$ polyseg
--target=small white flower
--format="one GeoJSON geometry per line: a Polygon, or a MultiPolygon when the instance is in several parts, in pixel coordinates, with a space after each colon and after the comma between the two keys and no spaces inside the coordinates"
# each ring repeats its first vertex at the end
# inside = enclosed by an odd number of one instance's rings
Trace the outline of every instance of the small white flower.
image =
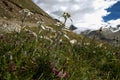
{"type": "Polygon", "coordinates": [[[20,13],[25,15],[28,16],[32,15],[33,13],[28,9],[23,9],[19,11],[20,13]]]}
{"type": "Polygon", "coordinates": [[[42,25],[41,26],[41,27],[44,31],[46,28],[42,25]]]}
{"type": "Polygon", "coordinates": [[[13,26],[15,26],[14,31],[20,33],[22,27],[20,25],[16,24],[13,26]]]}
{"type": "Polygon", "coordinates": [[[0,26],[3,33],[4,32],[10,33],[13,32],[20,32],[21,30],[21,26],[17,24],[11,23],[7,24],[9,23],[5,23],[0,26]]]}
{"type": "Polygon", "coordinates": [[[96,51],[93,51],[93,53],[96,53],[96,51]]]}
{"type": "Polygon", "coordinates": [[[8,25],[9,24],[3,24],[3,28],[6,28],[8,25]]]}
{"type": "Polygon", "coordinates": [[[69,40],[71,39],[65,34],[64,33],[64,37],[68,39],[69,40]]]}
{"type": "Polygon", "coordinates": [[[48,29],[54,30],[52,29],[54,28],[47,26],[45,27],[48,29]]]}
{"type": "Polygon", "coordinates": [[[61,30],[65,31],[70,32],[70,30],[65,28],[61,30]]]}
{"type": "Polygon", "coordinates": [[[62,42],[62,39],[60,39],[59,42],[62,42]]]}
{"type": "Polygon", "coordinates": [[[98,46],[97,44],[97,47],[102,47],[103,45],[101,42],[98,46]]]}
{"type": "Polygon", "coordinates": [[[69,43],[74,44],[78,42],[76,41],[78,40],[74,39],[69,41],[71,42],[69,43]]]}
{"type": "Polygon", "coordinates": [[[28,12],[27,15],[28,16],[33,15],[33,13],[32,12],[28,12]]]}
{"type": "Polygon", "coordinates": [[[43,36],[40,36],[40,38],[43,38],[43,36]]]}
{"type": "Polygon", "coordinates": [[[61,24],[63,23],[58,22],[54,25],[59,26],[63,25],[61,24]]]}
{"type": "Polygon", "coordinates": [[[31,34],[35,37],[37,37],[37,34],[35,32],[31,32],[31,34]]]}
{"type": "Polygon", "coordinates": [[[50,41],[53,42],[49,37],[45,36],[41,36],[39,37],[50,41]]]}
{"type": "Polygon", "coordinates": [[[43,24],[45,22],[41,21],[37,21],[37,24],[43,24]]]}
{"type": "Polygon", "coordinates": [[[84,43],[84,45],[88,45],[87,46],[91,44],[88,42],[89,43],[84,43]]]}
{"type": "Polygon", "coordinates": [[[13,58],[11,50],[10,52],[9,50],[8,55],[10,60],[14,59],[13,58]]]}
{"type": "Polygon", "coordinates": [[[25,31],[31,34],[35,37],[37,37],[37,34],[34,32],[30,30],[26,29],[24,29],[25,31]]]}

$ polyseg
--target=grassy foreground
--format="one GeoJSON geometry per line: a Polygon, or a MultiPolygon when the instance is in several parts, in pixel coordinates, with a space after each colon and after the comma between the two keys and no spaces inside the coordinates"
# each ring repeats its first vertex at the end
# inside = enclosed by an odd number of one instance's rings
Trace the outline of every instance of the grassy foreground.
{"type": "MultiPolygon", "coordinates": [[[[94,41],[91,42],[87,41],[82,41],[78,43],[78,42],[74,44],[70,44],[68,41],[58,42],[60,41],[55,41],[57,39],[53,39],[54,41],[52,42],[43,38],[40,38],[27,33],[28,32],[22,31],[21,33],[1,34],[0,37],[0,79],[3,80],[61,80],[59,79],[66,80],[119,80],[120,78],[120,65],[119,58],[117,58],[119,54],[119,49],[105,45],[101,43],[98,43],[94,41]]],[[[38,35],[37,36],[43,35],[46,33],[38,35]]]]}
{"type": "Polygon", "coordinates": [[[120,80],[120,52],[119,47],[112,47],[106,43],[95,41],[95,39],[89,39],[78,36],[78,35],[71,32],[63,31],[64,24],[60,23],[62,24],[56,25],[52,25],[52,27],[56,27],[55,31],[51,28],[44,27],[44,26],[40,24],[37,28],[31,29],[27,29],[25,28],[20,31],[22,32],[16,32],[10,33],[0,34],[0,80],[120,80]]]}

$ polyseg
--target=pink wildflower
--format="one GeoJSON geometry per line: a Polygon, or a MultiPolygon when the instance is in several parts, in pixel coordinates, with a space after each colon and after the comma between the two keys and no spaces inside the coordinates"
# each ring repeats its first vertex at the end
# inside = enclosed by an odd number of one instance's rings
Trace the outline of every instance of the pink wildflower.
{"type": "Polygon", "coordinates": [[[60,71],[59,72],[57,75],[57,77],[62,78],[68,78],[68,76],[67,72],[63,72],[63,71],[64,70],[60,71]]]}
{"type": "Polygon", "coordinates": [[[59,72],[59,70],[55,68],[53,68],[52,71],[56,76],[59,72]]]}
{"type": "Polygon", "coordinates": [[[67,72],[64,72],[63,77],[68,78],[69,76],[67,72]]]}
{"type": "Polygon", "coordinates": [[[56,77],[61,78],[68,78],[69,76],[67,72],[63,72],[63,70],[59,70],[56,68],[54,63],[51,63],[50,65],[50,69],[51,68],[53,73],[54,73],[56,77]]]}
{"type": "Polygon", "coordinates": [[[16,69],[15,64],[13,63],[11,63],[9,64],[10,72],[14,72],[16,69]]]}
{"type": "Polygon", "coordinates": [[[63,78],[63,72],[61,71],[59,71],[59,74],[58,72],[57,77],[62,78],[63,78]]]}

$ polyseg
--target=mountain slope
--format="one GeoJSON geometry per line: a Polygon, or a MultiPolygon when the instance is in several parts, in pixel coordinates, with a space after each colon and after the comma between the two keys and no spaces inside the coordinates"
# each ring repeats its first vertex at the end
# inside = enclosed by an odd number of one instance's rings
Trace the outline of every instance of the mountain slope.
{"type": "Polygon", "coordinates": [[[38,21],[42,21],[46,24],[49,25],[55,23],[55,20],[54,20],[46,13],[32,2],[32,0],[0,0],[0,19],[1,19],[5,18],[14,20],[14,19],[19,20],[21,20],[21,18],[23,15],[18,12],[23,9],[29,9],[33,14],[34,12],[34,14],[26,20],[34,22],[38,21]]]}

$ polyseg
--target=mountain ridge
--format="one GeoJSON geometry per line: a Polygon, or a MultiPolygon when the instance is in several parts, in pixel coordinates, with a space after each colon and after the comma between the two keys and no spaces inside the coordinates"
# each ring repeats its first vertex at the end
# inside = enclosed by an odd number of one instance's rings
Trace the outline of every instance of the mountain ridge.
{"type": "Polygon", "coordinates": [[[82,35],[86,35],[87,37],[92,38],[96,36],[96,39],[99,40],[105,41],[113,45],[115,44],[113,43],[120,45],[120,31],[119,27],[118,30],[116,26],[116,28],[114,28],[110,26],[108,27],[101,28],[101,30],[91,30],[93,31],[89,30],[88,30],[81,32],[82,35]]]}

